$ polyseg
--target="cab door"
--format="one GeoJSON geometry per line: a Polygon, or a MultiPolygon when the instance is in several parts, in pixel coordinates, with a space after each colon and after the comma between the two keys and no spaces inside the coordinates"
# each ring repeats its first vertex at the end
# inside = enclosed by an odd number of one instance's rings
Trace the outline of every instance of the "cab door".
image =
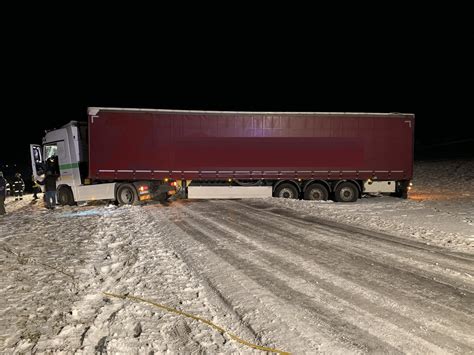
{"type": "Polygon", "coordinates": [[[30,144],[31,163],[33,175],[36,180],[40,179],[40,176],[44,174],[44,162],[42,156],[42,147],[39,145],[34,144],[30,144]]]}

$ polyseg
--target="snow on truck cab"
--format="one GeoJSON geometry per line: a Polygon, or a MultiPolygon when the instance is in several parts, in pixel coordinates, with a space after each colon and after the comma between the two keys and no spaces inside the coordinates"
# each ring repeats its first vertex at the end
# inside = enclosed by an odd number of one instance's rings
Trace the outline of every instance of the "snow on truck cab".
{"type": "Polygon", "coordinates": [[[47,132],[41,145],[30,145],[33,174],[38,180],[48,168],[60,174],[57,182],[59,203],[69,206],[79,201],[110,200],[122,204],[134,204],[153,199],[164,201],[176,192],[178,186],[188,198],[228,198],[261,197],[300,198],[311,200],[326,200],[330,198],[342,202],[356,201],[364,193],[380,192],[406,198],[413,172],[413,143],[414,115],[395,113],[247,112],[108,108],[90,107],[88,111],[88,122],[73,121],[58,129],[47,132]]]}

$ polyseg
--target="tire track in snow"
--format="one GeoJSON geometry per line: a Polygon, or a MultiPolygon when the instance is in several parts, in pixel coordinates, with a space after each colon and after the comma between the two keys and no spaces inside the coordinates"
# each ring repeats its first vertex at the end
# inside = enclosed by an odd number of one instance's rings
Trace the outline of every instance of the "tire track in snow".
{"type": "MultiPolygon", "coordinates": [[[[307,339],[307,344],[302,344],[301,334],[297,332],[280,317],[278,313],[270,309],[261,308],[267,303],[263,300],[269,297],[268,292],[259,292],[258,285],[250,279],[243,280],[237,269],[233,266],[229,266],[228,262],[215,255],[199,237],[207,236],[180,218],[181,212],[172,211],[172,219],[181,232],[172,234],[182,235],[182,240],[177,248],[181,249],[186,256],[185,258],[198,274],[200,278],[206,280],[209,286],[216,294],[214,298],[216,304],[223,303],[223,306],[234,320],[231,324],[225,326],[225,319],[214,321],[218,324],[229,329],[234,333],[247,340],[264,346],[273,347],[297,353],[317,349],[317,343],[312,339],[307,339]],[[276,342],[283,334],[288,342],[276,342]],[[242,334],[246,328],[250,331],[251,338],[242,334]],[[261,329],[262,323],[269,329],[261,329]],[[277,332],[281,333],[275,337],[272,333],[277,332]],[[256,318],[259,322],[253,322],[256,318]]],[[[278,301],[274,306],[278,308],[278,301]]]]}
{"type": "MultiPolygon", "coordinates": [[[[450,301],[452,301],[452,297],[456,297],[456,302],[450,307],[455,310],[460,306],[465,305],[460,311],[473,313],[471,305],[472,301],[472,290],[474,286],[474,280],[461,272],[463,271],[474,272],[473,268],[467,269],[468,263],[463,262],[459,268],[460,271],[453,274],[453,270],[458,270],[457,266],[458,260],[448,265],[449,269],[435,266],[435,258],[431,257],[430,252],[420,253],[420,258],[414,253],[412,260],[403,256],[404,250],[390,250],[391,245],[380,247],[376,245],[359,243],[356,234],[350,234],[346,231],[332,230],[324,226],[320,229],[319,225],[311,224],[304,226],[291,222],[286,218],[282,221],[279,216],[273,213],[262,218],[237,211],[231,207],[222,207],[235,214],[239,214],[254,224],[261,225],[265,222],[265,229],[278,233],[282,233],[296,240],[301,240],[301,237],[306,238],[308,243],[318,247],[329,246],[336,252],[338,250],[345,254],[351,254],[355,258],[365,259],[368,267],[380,266],[386,269],[390,266],[394,271],[393,276],[400,271],[415,278],[416,283],[427,284],[427,287],[434,282],[441,289],[452,289],[450,301]],[[308,231],[316,232],[317,238],[310,240],[304,235],[308,231]],[[291,225],[293,229],[287,232],[287,225],[291,225]],[[428,260],[423,265],[423,259],[428,260]],[[431,272],[430,267],[435,270],[431,272]]],[[[428,296],[434,301],[443,298],[443,294],[436,293],[428,296]]]]}
{"type": "MultiPolygon", "coordinates": [[[[278,297],[300,306],[311,312],[318,321],[324,323],[328,329],[332,329],[332,334],[329,334],[334,338],[340,338],[352,344],[357,344],[358,348],[371,352],[376,351],[387,351],[392,347],[385,343],[369,332],[377,323],[377,319],[371,318],[371,326],[361,330],[358,326],[354,326],[345,321],[338,321],[338,310],[330,307],[327,304],[332,296],[332,303],[334,304],[343,302],[339,294],[336,298],[330,294],[325,295],[326,300],[320,303],[325,305],[320,307],[314,300],[315,296],[300,291],[309,285],[300,284],[295,288],[289,287],[288,283],[301,276],[301,269],[294,274],[289,275],[289,279],[282,281],[281,275],[288,274],[288,269],[278,267],[284,263],[285,258],[274,256],[271,262],[272,266],[270,270],[265,271],[265,264],[261,264],[260,269],[252,265],[266,253],[263,250],[259,252],[257,257],[250,258],[247,262],[248,265],[242,262],[238,263],[244,270],[243,272],[260,281],[260,284],[269,289],[278,297]],[[278,279],[272,276],[276,272],[280,275],[278,279]],[[246,270],[247,269],[254,270],[250,275],[246,270]]],[[[216,225],[217,229],[206,235],[215,234],[221,238],[225,237],[226,229],[219,229],[222,225],[221,221],[216,225]]],[[[392,343],[396,345],[402,329],[394,327],[392,338],[392,343]]],[[[351,313],[357,317],[364,320],[360,314],[361,312],[351,307],[346,307],[346,312],[351,313]]],[[[441,349],[432,346],[425,342],[425,351],[438,351],[441,349]]],[[[235,235],[231,233],[227,238],[231,243],[236,241],[239,233],[235,231],[235,235]]],[[[230,253],[223,259],[229,262],[240,257],[230,253]]],[[[249,245],[238,255],[245,255],[245,250],[253,249],[249,245]]],[[[382,328],[387,328],[388,324],[384,323],[378,325],[382,328]]],[[[317,287],[317,293],[321,293],[321,288],[319,284],[317,287]]],[[[417,339],[418,343],[423,343],[422,339],[417,339]]],[[[280,249],[283,256],[285,254],[284,250],[280,249]]],[[[367,304],[364,308],[365,312],[367,309],[367,304]]],[[[393,346],[391,351],[396,351],[393,346]]],[[[314,279],[314,277],[310,277],[308,280],[314,279]]],[[[305,279],[300,280],[305,283],[305,279]]],[[[349,299],[353,303],[354,299],[349,299]]],[[[410,337],[410,334],[405,334],[410,337]]]]}
{"type": "MultiPolygon", "coordinates": [[[[325,325],[321,324],[314,326],[322,329],[316,331],[303,331],[308,325],[308,316],[274,295],[275,289],[268,289],[272,282],[277,280],[268,275],[263,280],[260,278],[262,271],[257,268],[251,268],[247,261],[235,254],[227,251],[225,244],[221,243],[222,231],[215,233],[208,230],[209,219],[192,219],[187,213],[172,211],[174,221],[194,242],[187,239],[184,244],[189,250],[190,255],[200,255],[193,262],[210,281],[242,319],[247,322],[267,346],[275,346],[295,353],[321,351],[330,351],[334,349],[355,352],[360,351],[363,347],[352,344],[348,341],[342,342],[329,336],[328,332],[324,331],[325,325]],[[305,322],[304,328],[300,328],[303,321],[305,322]],[[203,258],[207,263],[202,263],[203,258]],[[206,224],[206,228],[200,227],[206,224]]],[[[248,253],[248,249],[241,252],[248,253]]]]}
{"type": "MultiPolygon", "coordinates": [[[[228,286],[229,276],[222,280],[212,276],[216,283],[215,287],[223,290],[222,294],[233,307],[241,314],[241,319],[247,319],[248,325],[257,330],[260,339],[271,339],[272,333],[276,333],[287,342],[283,347],[289,348],[293,352],[297,353],[307,351],[322,351],[326,348],[334,348],[337,341],[342,340],[336,348],[345,348],[346,351],[382,349],[371,340],[369,347],[353,340],[363,337],[366,342],[370,335],[354,328],[349,325],[336,325],[329,321],[332,315],[323,309],[310,304],[308,298],[304,294],[289,288],[286,283],[281,281],[270,272],[246,259],[238,256],[239,254],[227,251],[223,248],[210,247],[216,240],[204,240],[210,235],[209,230],[201,231],[193,224],[186,222],[180,222],[182,229],[197,241],[208,246],[211,252],[219,259],[220,268],[233,274],[232,278],[233,288],[228,286]],[[344,335],[348,340],[323,330],[315,331],[321,325],[325,327],[331,325],[339,330],[344,329],[344,335]],[[306,312],[317,316],[318,323],[309,324],[308,313],[298,312],[297,306],[304,304],[306,312]],[[236,288],[243,288],[247,293],[257,295],[253,299],[242,301],[243,295],[236,294],[236,288]],[[292,325],[302,321],[297,319],[305,319],[305,332],[292,325]],[[257,325],[252,325],[253,323],[274,324],[277,329],[271,329],[257,325]],[[245,307],[244,303],[250,303],[251,307],[245,307]],[[233,268],[225,267],[224,263],[228,264],[233,268]],[[294,297],[299,297],[298,301],[294,301],[294,297]],[[257,312],[252,308],[257,305],[257,312]],[[285,300],[290,302],[285,304],[285,300]]],[[[387,344],[383,348],[384,350],[391,347],[387,344]]]]}
{"type": "Polygon", "coordinates": [[[367,229],[315,216],[307,215],[301,215],[297,212],[290,209],[284,209],[267,203],[262,201],[249,201],[245,202],[233,200],[228,202],[247,209],[251,209],[264,214],[282,219],[291,224],[296,226],[300,225],[313,226],[317,225],[318,230],[326,228],[335,231],[348,232],[355,237],[362,237],[373,242],[380,242],[379,246],[388,245],[391,247],[402,248],[404,252],[421,251],[425,252],[424,256],[440,259],[454,264],[456,268],[461,268],[464,266],[471,268],[474,259],[474,255],[466,253],[456,252],[436,246],[427,244],[420,241],[410,239],[386,233],[367,229]]]}
{"type": "MultiPolygon", "coordinates": [[[[445,303],[437,303],[440,298],[447,297],[437,293],[433,294],[424,292],[417,292],[421,287],[406,289],[410,293],[417,294],[430,299],[430,307],[434,303],[452,311],[457,311],[471,315],[473,314],[472,305],[473,300],[472,293],[464,291],[472,286],[472,280],[461,275],[457,276],[463,283],[460,289],[454,286],[440,282],[441,275],[433,274],[437,277],[425,277],[421,271],[421,277],[410,268],[408,273],[403,269],[404,265],[396,263],[394,269],[399,270],[406,275],[411,276],[416,278],[413,283],[421,286],[426,285],[426,289],[430,289],[431,284],[437,285],[442,290],[450,294],[450,298],[445,299],[445,303]]],[[[344,254],[352,254],[354,258],[362,257],[363,259],[367,259],[366,265],[369,269],[375,266],[389,267],[393,261],[387,258],[382,264],[378,258],[379,248],[365,249],[365,255],[361,254],[357,248],[355,254],[353,251],[354,247],[349,235],[346,235],[345,241],[342,245],[338,240],[345,235],[340,235],[338,230],[330,231],[326,228],[321,229],[317,226],[312,229],[317,233],[317,240],[308,240],[309,244],[323,241],[334,250],[335,253],[340,252],[344,254]],[[325,236],[330,237],[330,239],[324,239],[325,236]]],[[[258,229],[263,225],[262,231],[270,230],[282,234],[282,237],[289,236],[294,240],[299,241],[301,237],[305,238],[304,234],[306,231],[299,226],[292,224],[297,230],[300,230],[300,234],[295,234],[293,230],[288,233],[287,228],[288,221],[286,218],[284,224],[278,220],[278,214],[271,217],[267,217],[263,219],[244,213],[242,215],[248,219],[252,220],[251,229],[255,225],[259,225],[258,229]]],[[[223,208],[235,214],[241,213],[228,206],[223,208]]],[[[320,248],[326,244],[314,244],[320,248]]],[[[396,278],[398,274],[394,273],[392,276],[396,278]]],[[[416,263],[416,261],[407,260],[409,262],[416,263]]],[[[405,285],[398,285],[399,289],[405,285]]],[[[409,296],[407,291],[405,297],[409,296]]],[[[378,270],[383,273],[383,269],[378,270]]],[[[455,276],[449,275],[454,278],[455,276]]]]}
{"type": "MultiPolygon", "coordinates": [[[[258,236],[260,237],[255,239],[261,239],[261,235],[275,224],[278,225],[278,223],[276,223],[266,215],[261,216],[257,215],[259,217],[265,217],[263,218],[256,218],[256,220],[251,220],[250,224],[254,226],[253,229],[247,230],[242,226],[242,222],[237,223],[235,217],[239,217],[242,219],[246,219],[247,213],[243,211],[240,215],[231,206],[230,209],[231,217],[234,217],[234,225],[231,226],[231,228],[239,229],[241,232],[242,230],[248,235],[252,235],[252,230],[254,237],[258,236]],[[258,224],[259,228],[256,227],[258,224]]],[[[214,203],[219,206],[212,206],[212,203],[202,204],[202,209],[199,213],[204,214],[203,218],[204,218],[207,224],[211,220],[204,215],[207,213],[214,212],[212,218],[219,220],[218,224],[223,225],[230,225],[229,222],[232,218],[226,219],[228,220],[223,220],[223,216],[227,210],[225,206],[228,204],[228,201],[220,203],[214,203]]],[[[304,245],[303,247],[298,248],[298,242],[302,239],[301,236],[295,235],[293,237],[292,244],[286,246],[287,247],[295,248],[299,252],[304,253],[308,246],[304,245]]],[[[278,238],[284,238],[285,243],[288,243],[288,239],[286,234],[288,234],[288,228],[279,230],[276,231],[278,238]]],[[[446,347],[451,345],[455,350],[458,345],[457,341],[449,340],[450,339],[445,339],[440,342],[446,341],[446,347]]],[[[193,206],[188,204],[186,205],[188,209],[199,210],[200,203],[193,206]]],[[[467,332],[472,328],[472,318],[467,317],[467,325],[468,325],[467,332]]],[[[379,292],[387,292],[387,286],[390,286],[389,282],[388,284],[381,288],[379,286],[379,292]]],[[[430,312],[433,318],[432,319],[440,321],[438,317],[440,316],[436,317],[437,311],[430,312]]],[[[336,268],[338,267],[337,263],[328,263],[329,267],[336,268]]],[[[426,306],[428,309],[432,306],[431,301],[425,301],[426,306]]],[[[365,281],[367,287],[367,282],[371,282],[370,281],[370,274],[368,274],[369,278],[365,281]]],[[[357,274],[351,277],[357,281],[357,274]]],[[[369,290],[374,287],[372,283],[372,285],[369,283],[369,290]]],[[[463,340],[462,331],[458,336],[463,340]]],[[[332,252],[328,249],[328,256],[331,256],[332,252]]],[[[351,258],[346,261],[349,265],[351,262],[351,258]]],[[[308,255],[308,261],[311,258],[311,254],[308,255]]],[[[413,306],[413,303],[410,302],[409,305],[413,306]]],[[[450,322],[446,322],[448,327],[450,322]]],[[[435,282],[431,282],[432,284],[436,284],[435,282]]],[[[458,323],[462,324],[462,320],[458,323]]],[[[406,307],[406,304],[401,306],[406,307]]],[[[317,257],[314,254],[313,257],[317,257]]],[[[441,325],[443,322],[441,319],[441,325]]],[[[430,336],[428,332],[428,338],[430,336]]],[[[462,348],[462,344],[459,346],[462,348]]],[[[283,247],[286,245],[281,245],[283,247]]],[[[443,312],[446,313],[446,310],[443,312]]],[[[369,268],[371,267],[367,265],[369,268]]],[[[346,277],[346,275],[342,275],[346,277]]],[[[420,297],[423,295],[419,295],[420,297]]],[[[441,339],[444,337],[440,337],[441,339]]]]}
{"type": "MultiPolygon", "coordinates": [[[[150,247],[158,246],[169,250],[169,251],[185,270],[187,277],[187,284],[179,287],[175,287],[175,296],[170,299],[164,299],[163,303],[207,319],[229,331],[247,340],[255,339],[255,334],[252,329],[243,323],[235,314],[214,286],[202,273],[201,267],[196,267],[193,257],[197,255],[189,250],[193,249],[186,242],[185,238],[181,238],[182,232],[169,222],[169,210],[161,205],[155,205],[145,209],[147,213],[143,213],[142,218],[154,221],[149,227],[161,235],[157,244],[155,239],[150,239],[150,247]],[[195,287],[190,290],[198,293],[197,301],[203,301],[203,307],[195,307],[195,300],[174,304],[169,301],[183,299],[183,290],[189,291],[190,287],[190,280],[195,287]]],[[[250,350],[242,345],[228,339],[209,327],[192,321],[192,328],[201,327],[201,332],[199,340],[207,351],[232,352],[250,350]],[[211,342],[204,339],[210,335],[212,337],[211,342]]],[[[259,339],[256,339],[257,344],[259,339]]]]}

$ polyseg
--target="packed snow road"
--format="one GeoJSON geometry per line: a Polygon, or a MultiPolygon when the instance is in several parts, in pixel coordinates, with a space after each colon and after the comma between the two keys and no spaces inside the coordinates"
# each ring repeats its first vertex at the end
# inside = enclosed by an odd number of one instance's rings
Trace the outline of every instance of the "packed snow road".
{"type": "Polygon", "coordinates": [[[5,353],[58,351],[85,353],[103,352],[122,353],[138,353],[259,352],[234,341],[204,323],[142,303],[104,296],[103,292],[136,296],[201,317],[252,343],[295,353],[474,353],[474,256],[399,236],[385,234],[298,212],[270,200],[228,201],[183,201],[174,201],[166,206],[157,204],[138,207],[93,206],[60,208],[52,212],[27,201],[7,206],[8,215],[0,218],[0,311],[2,322],[0,330],[0,350],[5,353]]]}
{"type": "Polygon", "coordinates": [[[453,253],[413,241],[311,217],[302,218],[295,212],[275,207],[267,202],[219,201],[204,201],[196,203],[182,202],[179,208],[170,209],[171,218],[184,233],[179,239],[190,265],[199,268],[201,274],[258,334],[293,351],[407,352],[418,353],[458,352],[464,353],[474,351],[474,317],[473,279],[474,259],[472,255],[453,253]]]}

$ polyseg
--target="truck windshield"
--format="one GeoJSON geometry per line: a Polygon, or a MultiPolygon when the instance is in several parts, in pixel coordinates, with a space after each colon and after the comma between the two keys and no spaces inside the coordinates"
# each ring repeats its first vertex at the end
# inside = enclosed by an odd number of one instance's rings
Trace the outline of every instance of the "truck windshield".
{"type": "Polygon", "coordinates": [[[55,144],[53,145],[46,145],[44,149],[45,149],[45,154],[44,159],[46,160],[56,155],[57,157],[57,145],[55,144]]]}
{"type": "Polygon", "coordinates": [[[44,159],[46,171],[49,170],[58,175],[60,174],[58,155],[58,150],[57,143],[46,145],[44,147],[44,159]]]}

